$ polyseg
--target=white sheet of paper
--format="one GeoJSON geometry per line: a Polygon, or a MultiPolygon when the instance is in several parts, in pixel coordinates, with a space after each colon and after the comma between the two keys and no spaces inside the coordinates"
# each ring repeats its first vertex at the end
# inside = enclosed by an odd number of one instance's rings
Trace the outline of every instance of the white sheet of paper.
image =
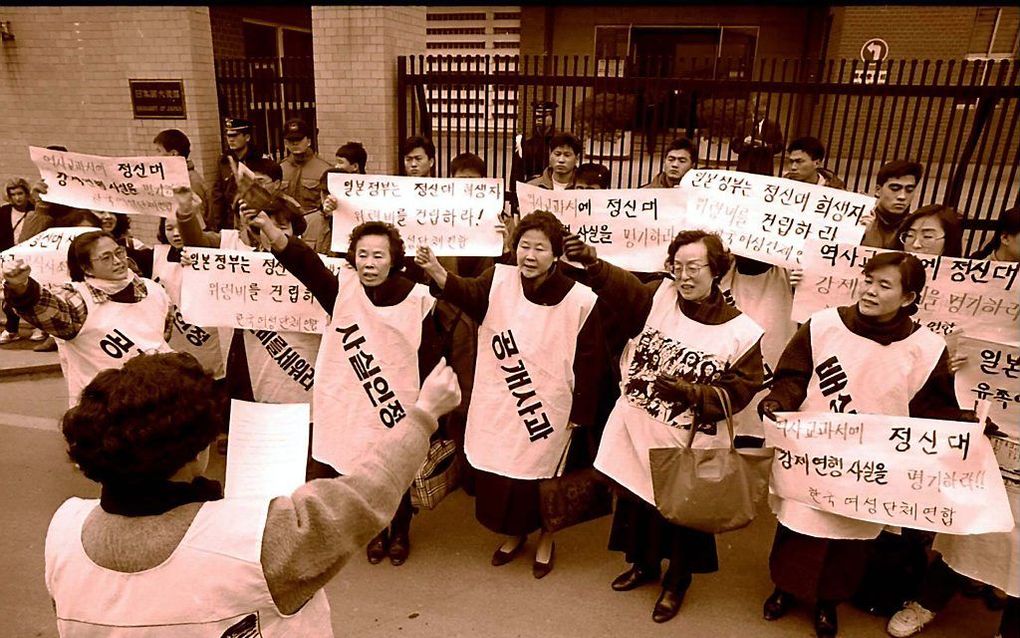
{"type": "Polygon", "coordinates": [[[266,404],[231,400],[230,432],[226,466],[225,498],[269,498],[290,494],[304,483],[309,439],[310,407],[308,403],[286,404],[266,404]]]}

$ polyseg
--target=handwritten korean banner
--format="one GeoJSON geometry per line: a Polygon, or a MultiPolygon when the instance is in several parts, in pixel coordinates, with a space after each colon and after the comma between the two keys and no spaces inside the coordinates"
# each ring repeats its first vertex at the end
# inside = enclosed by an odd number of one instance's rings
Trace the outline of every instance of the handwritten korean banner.
{"type": "Polygon", "coordinates": [[[47,183],[48,191],[41,197],[46,201],[81,208],[131,214],[167,217],[173,215],[173,189],[190,185],[186,159],[178,156],[130,157],[109,157],[57,151],[30,146],[30,157],[47,183]]]}
{"type": "Polygon", "coordinates": [[[579,235],[582,240],[596,248],[598,255],[617,266],[631,270],[647,272],[661,270],[666,259],[668,245],[676,234],[686,227],[684,219],[686,192],[682,189],[629,189],[552,191],[518,182],[517,189],[521,217],[542,209],[554,214],[571,232],[579,235]]]}
{"type": "MultiPolygon", "coordinates": [[[[1016,290],[1016,280],[1020,264],[1013,262],[1000,262],[917,255],[926,268],[927,280],[916,319],[936,333],[945,335],[962,328],[968,336],[1006,343],[1015,343],[1018,338],[1020,303],[1016,290]]],[[[823,308],[853,304],[859,298],[864,281],[863,266],[875,254],[888,251],[869,247],[808,241],[802,266],[804,271],[803,282],[796,288],[792,315],[794,320],[802,322],[814,312],[823,308]]]]}
{"type": "Polygon", "coordinates": [[[408,253],[412,255],[417,247],[428,245],[438,255],[498,256],[502,253],[503,237],[495,228],[503,209],[503,181],[493,178],[456,179],[346,174],[329,174],[328,191],[338,199],[339,205],[333,214],[332,251],[347,252],[350,232],[354,227],[367,221],[381,221],[391,223],[399,229],[408,253]]]}
{"type": "Polygon", "coordinates": [[[785,418],[778,423],[766,419],[764,426],[767,444],[775,448],[770,487],[781,497],[801,502],[813,508],[856,519],[952,534],[970,534],[1011,531],[1014,523],[995,456],[981,424],[877,415],[791,412],[780,415],[785,418]]]}
{"type": "Polygon", "coordinates": [[[0,253],[0,265],[20,259],[31,268],[31,277],[43,285],[59,285],[70,281],[67,266],[68,247],[74,238],[84,233],[97,230],[90,227],[72,227],[68,228],[52,228],[36,235],[31,238],[0,253]]]}
{"type": "Polygon", "coordinates": [[[990,406],[989,417],[1003,429],[1007,429],[1015,434],[1020,434],[1020,346],[993,342],[961,336],[956,349],[957,354],[966,355],[966,364],[955,374],[956,394],[961,407],[968,408],[974,405],[976,400],[987,400],[990,406]]]}
{"type": "Polygon", "coordinates": [[[865,229],[860,218],[874,207],[874,197],[775,177],[732,171],[694,169],[684,176],[680,188],[688,191],[686,214],[686,227],[716,231],[732,251],[739,255],[785,267],[798,266],[806,239],[856,244],[860,242],[865,229]]]}
{"type": "MultiPolygon", "coordinates": [[[[271,253],[246,252],[200,248],[188,248],[186,253],[194,259],[192,265],[184,268],[181,297],[181,309],[184,319],[190,324],[211,327],[226,327],[289,332],[321,333],[327,324],[327,313],[320,306],[310,291],[285,269],[271,253]]],[[[334,274],[339,274],[345,262],[340,259],[319,256],[334,274]]]]}

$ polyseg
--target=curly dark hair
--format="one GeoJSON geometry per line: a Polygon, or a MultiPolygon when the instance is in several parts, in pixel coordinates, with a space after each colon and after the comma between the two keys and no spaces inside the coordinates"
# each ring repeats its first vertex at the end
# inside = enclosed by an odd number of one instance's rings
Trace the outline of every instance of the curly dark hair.
{"type": "Polygon", "coordinates": [[[733,257],[730,251],[726,248],[718,234],[699,230],[680,231],[671,242],[668,248],[666,266],[670,270],[676,254],[680,247],[700,241],[706,245],[708,264],[713,280],[717,283],[730,268],[733,262],[733,257]]]}
{"type": "Polygon", "coordinates": [[[61,428],[68,445],[68,455],[91,480],[104,484],[119,484],[166,480],[193,459],[215,439],[221,427],[221,405],[210,376],[192,355],[183,352],[135,356],[119,369],[108,369],[101,372],[84,388],[79,404],[67,411],[62,419],[61,428]]]}
{"type": "Polygon", "coordinates": [[[359,240],[364,237],[370,235],[387,237],[389,241],[391,264],[390,274],[398,273],[404,267],[405,245],[398,229],[391,224],[379,221],[368,221],[357,226],[350,232],[348,249],[345,258],[352,267],[356,267],[356,247],[359,240]]]}
{"type": "Polygon", "coordinates": [[[512,246],[515,252],[523,234],[530,230],[537,230],[546,235],[550,242],[553,254],[557,257],[563,255],[563,244],[566,233],[563,224],[551,212],[539,210],[524,217],[517,225],[512,238],[512,246]]]}

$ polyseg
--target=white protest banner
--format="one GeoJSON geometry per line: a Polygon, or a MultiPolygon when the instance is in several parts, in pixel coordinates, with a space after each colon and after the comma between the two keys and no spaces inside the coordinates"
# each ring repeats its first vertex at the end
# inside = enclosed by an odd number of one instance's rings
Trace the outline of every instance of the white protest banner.
{"type": "Polygon", "coordinates": [[[224,492],[225,498],[270,498],[290,494],[304,483],[309,439],[310,407],[308,403],[286,404],[274,404],[254,403],[232,399],[230,414],[230,444],[227,451],[224,492]]]}
{"type": "MultiPolygon", "coordinates": [[[[1015,285],[1020,264],[1013,262],[1000,262],[942,257],[916,254],[926,268],[927,279],[916,319],[937,334],[945,335],[961,329],[970,337],[1014,344],[1020,337],[1019,329],[1020,306],[1015,285]]],[[[792,318],[799,322],[805,321],[812,313],[827,307],[850,305],[857,301],[864,280],[863,266],[874,254],[890,251],[861,246],[810,241],[806,243],[803,263],[803,280],[795,292],[792,318]]]]}
{"type": "Polygon", "coordinates": [[[734,171],[693,169],[686,173],[679,188],[688,190],[686,220],[687,228],[709,230],[718,232],[730,250],[739,255],[785,267],[798,266],[806,238],[859,244],[865,229],[860,218],[873,208],[874,197],[782,178],[734,171]]]}
{"type": "Polygon", "coordinates": [[[388,222],[398,228],[405,243],[407,255],[413,255],[417,247],[429,245],[438,256],[464,255],[469,256],[499,256],[503,251],[503,237],[495,228],[503,209],[503,186],[501,180],[493,178],[477,178],[459,179],[347,174],[329,174],[328,191],[338,199],[339,205],[333,213],[332,251],[347,252],[350,232],[355,226],[368,221],[388,222]]]}
{"type": "Polygon", "coordinates": [[[86,232],[95,231],[93,227],[58,227],[46,230],[21,243],[14,246],[0,253],[0,265],[20,259],[31,268],[30,276],[42,285],[59,285],[70,281],[67,266],[68,247],[74,238],[86,232]]]}
{"type": "Polygon", "coordinates": [[[1003,429],[1007,429],[1015,434],[1020,434],[1020,346],[1013,344],[1005,344],[977,339],[967,336],[961,336],[956,347],[956,355],[966,355],[966,364],[955,373],[956,394],[961,407],[968,408],[975,405],[975,401],[986,400],[990,406],[989,417],[1003,429]]]}
{"type": "Polygon", "coordinates": [[[1012,531],[1013,519],[992,446],[983,433],[983,424],[879,415],[793,412],[779,414],[780,422],[764,421],[766,444],[775,448],[770,487],[781,498],[792,499],[816,509],[860,520],[951,534],[970,534],[1012,531]]]}
{"type": "Polygon", "coordinates": [[[166,217],[173,215],[173,189],[190,185],[186,159],[178,156],[109,157],[51,150],[30,146],[30,156],[46,182],[48,190],[41,198],[46,201],[81,208],[131,214],[166,217]]]}
{"type": "MultiPolygon", "coordinates": [[[[181,291],[181,311],[184,318],[190,324],[208,327],[226,327],[320,334],[328,323],[326,310],[322,309],[310,291],[288,272],[271,253],[234,251],[203,248],[187,248],[186,252],[193,260],[191,265],[184,268],[181,291]]],[[[339,275],[345,263],[342,259],[319,256],[332,272],[339,275]]]]}
{"type": "Polygon", "coordinates": [[[676,234],[687,227],[685,221],[686,191],[678,188],[671,189],[549,190],[517,182],[517,193],[522,218],[540,209],[555,215],[571,233],[577,234],[586,243],[595,247],[600,257],[619,267],[631,270],[648,272],[660,270],[664,267],[668,245],[676,234]]]}

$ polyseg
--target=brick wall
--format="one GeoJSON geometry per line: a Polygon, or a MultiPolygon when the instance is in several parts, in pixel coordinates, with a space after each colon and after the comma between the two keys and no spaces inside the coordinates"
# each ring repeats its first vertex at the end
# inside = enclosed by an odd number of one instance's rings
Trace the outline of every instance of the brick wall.
{"type": "Polygon", "coordinates": [[[425,54],[426,12],[424,7],[402,6],[374,7],[312,6],[317,117],[321,153],[329,159],[338,147],[350,139],[362,142],[368,152],[368,173],[397,173],[397,123],[396,58],[401,55],[425,54]]]}
{"type": "Polygon", "coordinates": [[[966,53],[977,7],[947,6],[853,6],[832,8],[833,24],[829,47],[829,57],[838,58],[859,59],[861,47],[871,38],[882,38],[889,44],[889,60],[910,59],[962,59],[966,53]]]}
{"type": "MultiPolygon", "coordinates": [[[[164,128],[181,128],[192,141],[192,158],[208,180],[214,174],[219,153],[219,129],[208,9],[203,7],[80,7],[4,8],[3,18],[10,21],[17,40],[0,46],[0,181],[15,176],[37,179],[38,173],[30,161],[27,146],[61,144],[73,151],[103,155],[151,154],[153,137],[164,128]],[[188,120],[133,120],[128,79],[183,79],[188,120]]],[[[134,234],[145,242],[154,242],[156,218],[134,216],[134,234]]]]}

